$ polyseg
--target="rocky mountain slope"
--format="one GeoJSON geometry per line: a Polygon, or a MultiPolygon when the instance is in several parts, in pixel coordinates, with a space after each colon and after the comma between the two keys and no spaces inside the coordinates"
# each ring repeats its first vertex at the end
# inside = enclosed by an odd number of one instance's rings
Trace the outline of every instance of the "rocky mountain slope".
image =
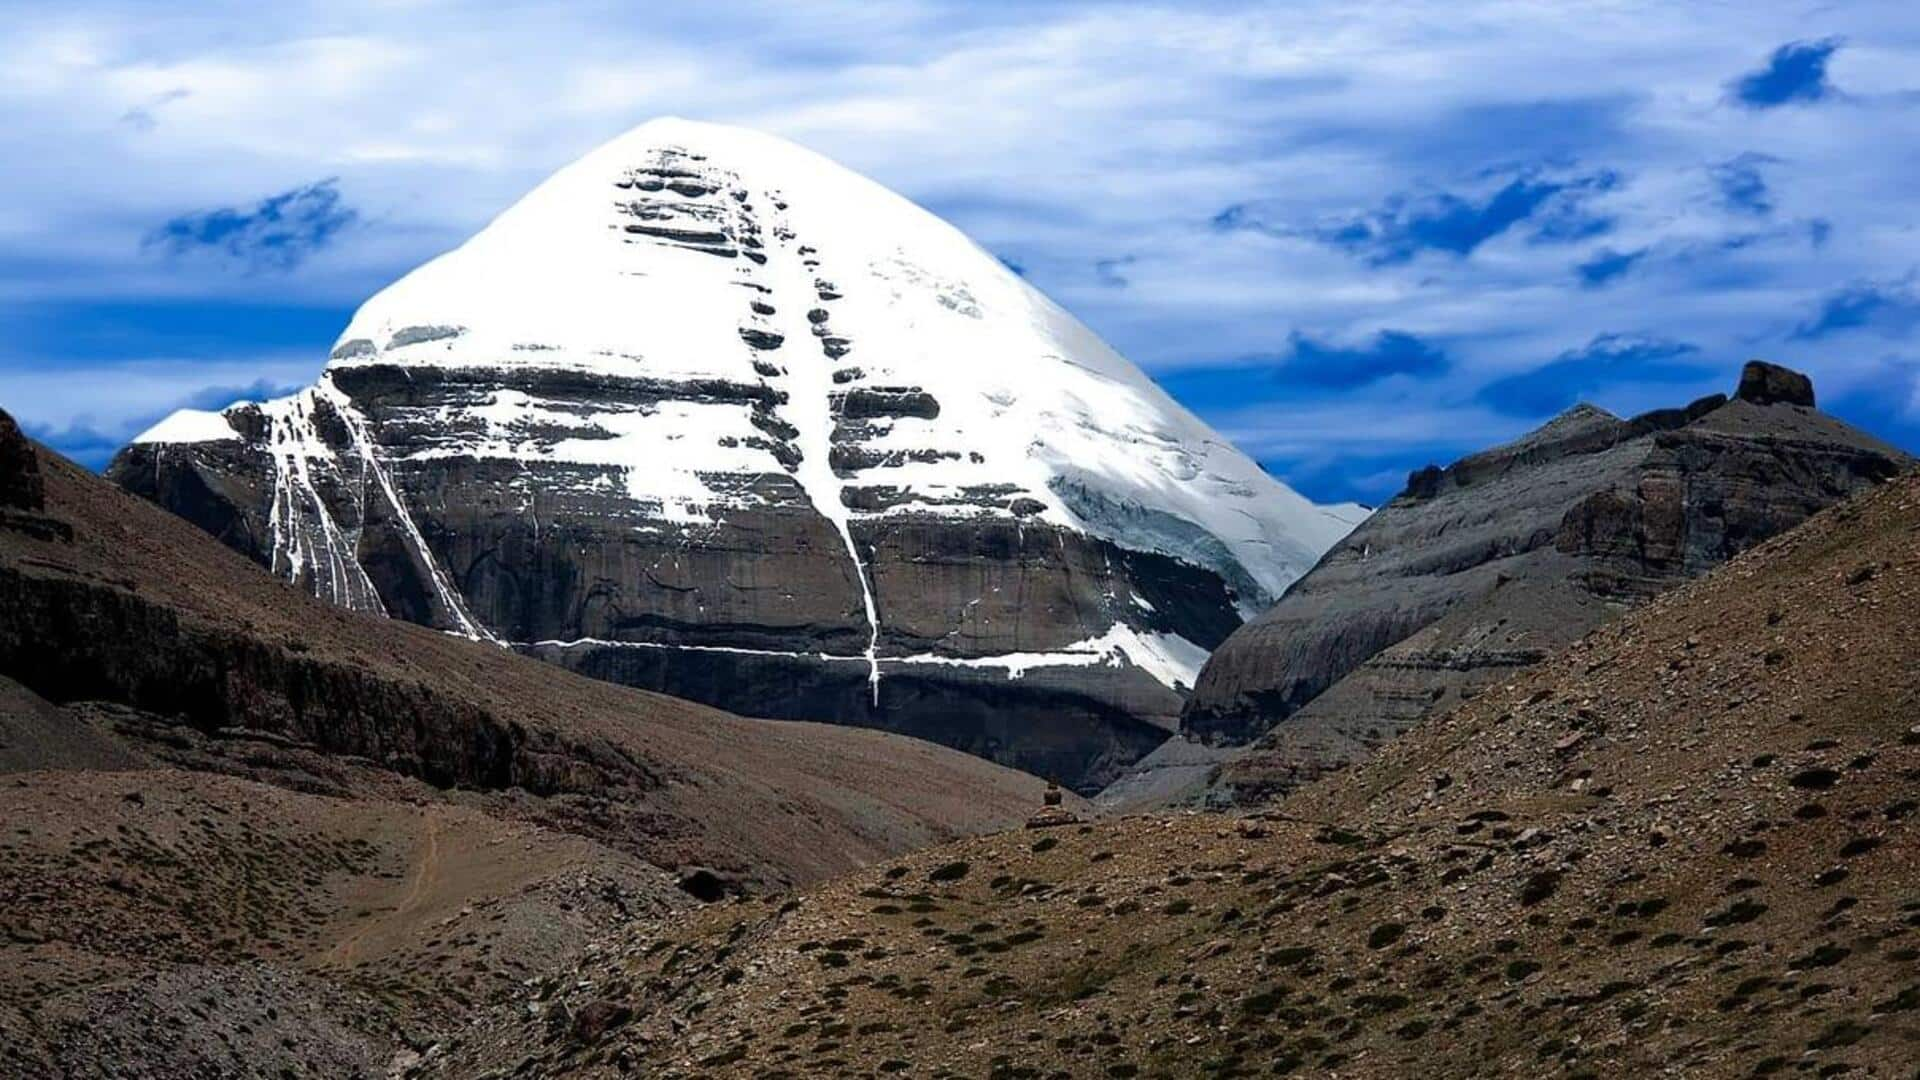
{"type": "Polygon", "coordinates": [[[1167,736],[1207,652],[1278,594],[1360,518],[1356,508],[1318,508],[1273,480],[1002,263],[920,208],[808,151],[752,132],[666,119],[644,125],[561,170],[473,238],[376,295],[354,317],[315,386],[286,399],[168,418],[122,453],[110,470],[117,482],[183,515],[279,575],[341,605],[503,643],[582,672],[759,716],[830,720],[915,734],[1092,790],[1167,736]]]}
{"type": "Polygon", "coordinates": [[[898,736],[826,725],[746,720],[690,703],[572,675],[503,649],[398,621],[368,617],[306,597],[175,517],[30,444],[7,419],[0,423],[0,672],[54,713],[16,703],[3,733],[38,726],[34,739],[7,734],[19,769],[108,762],[122,742],[184,767],[231,772],[304,790],[347,795],[398,784],[589,836],[669,869],[696,863],[762,886],[817,879],[880,856],[962,833],[1019,821],[1039,798],[1042,782],[957,752],[898,736]],[[46,732],[55,719],[91,723],[98,739],[70,726],[46,732]]]}
{"type": "Polygon", "coordinates": [[[567,976],[534,986],[520,1004],[424,1055],[423,1073],[467,1077],[495,1067],[520,1076],[1039,1076],[1336,1075],[1344,1077],[1910,1075],[1920,1034],[1920,895],[1914,880],[1920,734],[1920,475],[1871,490],[1600,629],[1577,644],[1256,816],[1140,817],[978,838],[917,854],[792,897],[715,905],[660,935],[622,935],[567,976]]]}
{"type": "Polygon", "coordinates": [[[1107,798],[1118,801],[1191,796],[1198,786],[1214,797],[1260,798],[1357,759],[1425,717],[1438,714],[1561,648],[1608,619],[1911,465],[1910,456],[1815,410],[1814,388],[1804,376],[1769,364],[1747,365],[1736,393],[1622,421],[1592,406],[1579,406],[1522,439],[1413,476],[1406,489],[1334,549],[1271,610],[1235,633],[1209,660],[1183,720],[1186,739],[1163,747],[1107,798]]]}
{"type": "Polygon", "coordinates": [[[14,772],[0,780],[0,1006],[0,1075],[28,1077],[380,1076],[416,1042],[463,1025],[476,1009],[515,999],[529,974],[572,959],[611,932],[696,905],[669,874],[623,851],[577,836],[432,800],[325,797],[231,776],[174,769],[149,761],[107,770],[14,772]]]}
{"type": "Polygon", "coordinates": [[[573,960],[618,928],[644,926],[723,896],[818,880],[907,849],[1022,820],[1041,800],[1042,782],[952,750],[877,731],[751,719],[573,675],[498,647],[327,605],[276,579],[191,526],[32,444],[0,413],[0,873],[0,1076],[384,1076],[492,1004],[516,1001],[528,980],[573,960]]]}

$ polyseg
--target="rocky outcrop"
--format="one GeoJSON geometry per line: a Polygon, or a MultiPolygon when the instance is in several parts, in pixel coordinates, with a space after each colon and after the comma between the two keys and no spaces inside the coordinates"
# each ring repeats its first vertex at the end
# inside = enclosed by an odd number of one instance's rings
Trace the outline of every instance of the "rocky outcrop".
{"type": "Polygon", "coordinates": [[[1187,738],[1215,746],[1256,748],[1214,759],[1204,784],[1251,794],[1282,789],[1354,760],[1413,724],[1542,659],[1608,619],[1910,466],[1909,456],[1812,409],[1812,387],[1803,374],[1755,362],[1743,372],[1738,395],[1623,420],[1584,404],[1513,443],[1410,476],[1409,487],[1327,554],[1272,610],[1240,629],[1210,658],[1182,719],[1187,738]]]}
{"type": "Polygon", "coordinates": [[[114,587],[43,578],[0,566],[0,602],[9,612],[0,625],[0,669],[15,673],[40,696],[57,701],[109,700],[148,712],[180,718],[206,732],[241,728],[269,732],[328,753],[358,756],[440,787],[460,786],[490,790],[519,788],[536,795],[571,793],[634,797],[663,781],[610,746],[525,727],[422,684],[385,680],[357,666],[303,656],[299,650],[184,623],[175,612],[114,587]]]}
{"type": "Polygon", "coordinates": [[[1205,655],[1351,527],[1354,514],[1315,507],[1270,478],[1005,267],[925,212],[801,149],[749,133],[674,122],[647,126],[560,172],[473,239],[376,296],[353,319],[316,386],[285,399],[169,418],[120,454],[109,475],[288,579],[339,605],[507,645],[580,671],[762,717],[827,720],[915,733],[1092,791],[1169,734],[1205,655]]]}
{"type": "Polygon", "coordinates": [[[45,480],[34,444],[28,439],[8,413],[0,409],[0,530],[13,531],[44,540],[62,541],[71,539],[71,529],[66,523],[45,513],[46,495],[45,480]]]}
{"type": "Polygon", "coordinates": [[[0,508],[29,511],[38,511],[44,506],[44,484],[33,447],[10,415],[0,410],[0,508]]]}
{"type": "Polygon", "coordinates": [[[1805,375],[1777,365],[1762,363],[1749,363],[1744,370],[1737,393],[1737,398],[1759,405],[1783,404],[1812,409],[1816,404],[1812,381],[1805,375]]]}

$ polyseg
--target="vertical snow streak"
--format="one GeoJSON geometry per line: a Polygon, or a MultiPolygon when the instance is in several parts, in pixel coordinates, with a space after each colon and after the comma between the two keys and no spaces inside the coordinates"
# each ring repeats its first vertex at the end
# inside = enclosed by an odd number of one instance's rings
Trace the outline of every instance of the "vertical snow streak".
{"type": "MultiPolygon", "coordinates": [[[[819,497],[814,497],[815,504],[839,532],[853,565],[862,595],[865,616],[869,625],[869,640],[864,653],[869,669],[869,679],[872,704],[878,707],[881,675],[877,653],[878,647],[879,623],[873,589],[865,563],[850,532],[850,514],[839,504],[836,485],[833,501],[840,511],[836,514],[828,513],[819,497]]],[[[802,486],[808,488],[810,496],[816,496],[811,483],[807,480],[801,480],[802,486]]],[[[809,460],[814,457],[813,450],[803,450],[809,460]]],[[[819,455],[824,462],[825,454],[824,448],[819,455]]]]}
{"type": "Polygon", "coordinates": [[[375,445],[351,399],[334,385],[330,371],[322,374],[314,392],[326,396],[339,414],[361,460],[363,475],[371,474],[388,500],[409,543],[425,568],[435,595],[457,625],[457,632],[471,640],[499,641],[488,629],[472,617],[460,595],[454,589],[423,537],[390,477],[375,455],[375,445]]]}
{"type": "Polygon", "coordinates": [[[868,575],[868,570],[858,551],[847,520],[843,519],[836,522],[853,563],[861,588],[865,613],[869,626],[869,640],[865,653],[869,668],[869,678],[872,704],[878,708],[880,689],[880,668],[877,654],[878,648],[879,622],[872,584],[868,575]]]}
{"type": "MultiPolygon", "coordinates": [[[[801,460],[791,471],[817,511],[838,531],[855,571],[870,632],[865,654],[868,665],[872,704],[879,705],[881,674],[878,653],[880,626],[872,579],[850,530],[852,513],[843,500],[843,485],[830,464],[833,425],[831,359],[820,349],[810,321],[804,316],[814,291],[813,275],[792,249],[798,241],[782,219],[770,233],[776,237],[780,249],[768,264],[783,271],[772,296],[788,348],[780,353],[790,391],[787,406],[798,435],[801,460]]],[[[769,203],[780,204],[769,192],[755,192],[769,203]]]]}
{"type": "Polygon", "coordinates": [[[273,545],[269,563],[277,573],[285,557],[287,579],[295,584],[310,567],[313,592],[346,609],[385,615],[384,603],[353,551],[355,545],[338,525],[313,482],[310,454],[324,448],[305,408],[306,394],[270,403],[263,409],[269,421],[267,440],[274,476],[269,522],[273,545]],[[310,507],[314,522],[308,524],[304,507],[310,507]]]}

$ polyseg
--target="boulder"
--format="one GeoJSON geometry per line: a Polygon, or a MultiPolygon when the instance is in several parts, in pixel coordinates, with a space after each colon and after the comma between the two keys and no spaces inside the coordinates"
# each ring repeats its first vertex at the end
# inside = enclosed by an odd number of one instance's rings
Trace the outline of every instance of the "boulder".
{"type": "Polygon", "coordinates": [[[676,883],[678,888],[702,903],[716,903],[728,895],[739,891],[739,883],[703,866],[684,869],[676,883]]]}
{"type": "Polygon", "coordinates": [[[1803,373],[1763,361],[1754,360],[1747,363],[1743,370],[1736,395],[1738,399],[1758,405],[1784,405],[1814,408],[1816,404],[1814,390],[1811,379],[1803,373]]]}
{"type": "Polygon", "coordinates": [[[572,1017],[572,1034],[576,1042],[585,1045],[596,1043],[609,1032],[628,1023],[633,1015],[632,1007],[624,1003],[605,999],[597,999],[582,1006],[572,1017]]]}

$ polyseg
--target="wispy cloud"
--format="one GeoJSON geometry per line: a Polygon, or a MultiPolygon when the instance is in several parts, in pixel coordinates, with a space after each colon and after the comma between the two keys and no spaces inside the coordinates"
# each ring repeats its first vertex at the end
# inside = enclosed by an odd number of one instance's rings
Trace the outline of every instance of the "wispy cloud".
{"type": "Polygon", "coordinates": [[[1583,285],[1590,287],[1600,287],[1626,274],[1649,253],[1645,248],[1623,252],[1603,247],[1584,261],[1576,265],[1575,269],[1583,285]]]}
{"type": "Polygon", "coordinates": [[[1858,282],[1831,293],[1819,302],[1817,312],[1794,328],[1792,336],[1795,340],[1820,340],[1848,331],[1861,330],[1870,331],[1882,337],[1909,339],[1920,326],[1920,286],[1914,273],[1896,280],[1858,282]]]}
{"type": "Polygon", "coordinates": [[[1559,176],[1542,169],[1527,169],[1506,178],[1487,194],[1462,194],[1450,191],[1395,195],[1380,209],[1297,228],[1270,219],[1258,206],[1243,203],[1231,206],[1214,215],[1213,226],[1221,230],[1249,229],[1275,235],[1296,233],[1359,255],[1375,266],[1403,263],[1426,251],[1465,257],[1493,239],[1525,225],[1532,240],[1564,242],[1603,234],[1611,228],[1611,219],[1588,210],[1589,197],[1615,188],[1620,178],[1608,169],[1559,176]]]}
{"type": "Polygon", "coordinates": [[[1111,288],[1125,288],[1130,282],[1122,272],[1127,266],[1137,261],[1137,256],[1127,256],[1105,258],[1094,261],[1095,275],[1100,285],[1111,288]]]}
{"type": "Polygon", "coordinates": [[[1774,208],[1771,193],[1762,171],[1765,166],[1778,163],[1778,159],[1766,154],[1747,152],[1712,167],[1710,174],[1718,190],[1722,205],[1735,212],[1759,216],[1769,215],[1774,208]]]}
{"type": "Polygon", "coordinates": [[[1836,92],[1828,77],[1827,69],[1830,59],[1843,43],[1838,37],[1820,40],[1791,42],[1776,49],[1761,68],[1741,76],[1730,85],[1729,92],[1733,100],[1748,108],[1762,109],[1822,101],[1834,96],[1836,92]]]}
{"type": "Polygon", "coordinates": [[[121,115],[120,122],[135,130],[144,132],[153,130],[158,124],[157,114],[167,105],[190,96],[190,91],[184,88],[177,87],[151,96],[144,102],[129,109],[121,115]]]}
{"type": "Polygon", "coordinates": [[[210,253],[252,270],[288,271],[329,244],[358,219],[357,211],[343,203],[334,177],[264,198],[250,208],[224,208],[175,216],[148,234],[143,245],[173,258],[210,253]]]}
{"type": "Polygon", "coordinates": [[[1479,395],[1490,406],[1506,414],[1534,417],[1556,413],[1608,386],[1623,383],[1686,383],[1714,377],[1718,374],[1700,364],[1701,351],[1697,346],[1664,338],[1624,334],[1603,334],[1578,349],[1568,350],[1539,368],[1491,382],[1479,395]]]}
{"type": "Polygon", "coordinates": [[[1328,389],[1353,389],[1396,376],[1431,378],[1445,373],[1451,365],[1442,350],[1412,334],[1394,330],[1383,330],[1366,342],[1350,346],[1335,345],[1296,332],[1291,339],[1291,354],[1284,365],[1282,377],[1300,386],[1328,389]]]}

